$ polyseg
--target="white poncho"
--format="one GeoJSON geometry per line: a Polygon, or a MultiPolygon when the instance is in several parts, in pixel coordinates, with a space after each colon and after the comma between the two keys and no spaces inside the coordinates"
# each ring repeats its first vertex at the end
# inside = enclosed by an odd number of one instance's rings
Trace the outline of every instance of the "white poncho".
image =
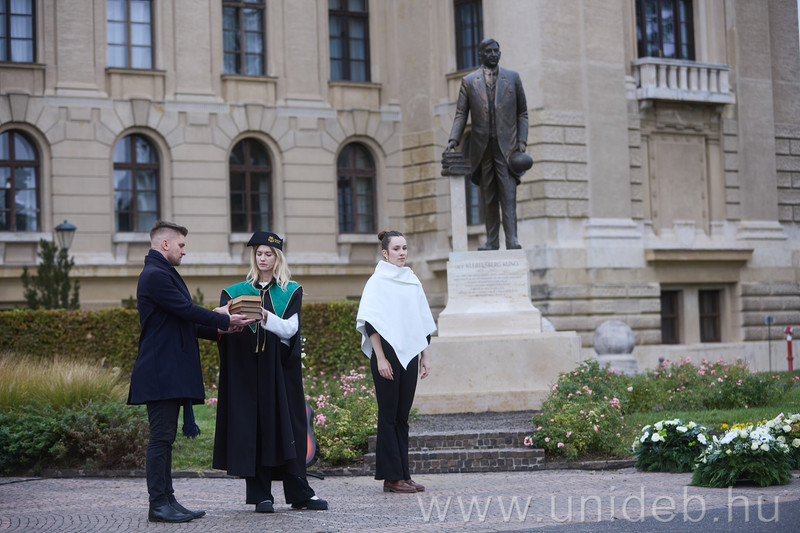
{"type": "Polygon", "coordinates": [[[428,346],[427,336],[433,334],[437,329],[420,281],[409,267],[399,267],[385,261],[377,263],[375,271],[366,284],[361,299],[357,316],[357,329],[362,335],[362,351],[370,358],[372,354],[372,346],[366,331],[365,322],[369,322],[376,331],[392,346],[403,368],[407,368],[409,362],[428,346]]]}

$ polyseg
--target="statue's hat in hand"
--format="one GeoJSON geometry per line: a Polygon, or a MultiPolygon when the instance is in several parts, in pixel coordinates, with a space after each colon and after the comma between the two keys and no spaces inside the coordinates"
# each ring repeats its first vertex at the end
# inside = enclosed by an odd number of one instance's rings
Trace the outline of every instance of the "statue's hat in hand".
{"type": "Polygon", "coordinates": [[[533,160],[531,156],[524,152],[516,151],[509,156],[508,163],[509,167],[514,174],[520,175],[531,168],[533,164],[533,160]]]}

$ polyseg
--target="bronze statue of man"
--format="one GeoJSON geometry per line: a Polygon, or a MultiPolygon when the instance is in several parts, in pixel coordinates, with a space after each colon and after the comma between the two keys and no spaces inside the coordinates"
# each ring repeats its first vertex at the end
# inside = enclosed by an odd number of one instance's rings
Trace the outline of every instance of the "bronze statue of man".
{"type": "Polygon", "coordinates": [[[528,118],[526,98],[518,73],[498,66],[501,54],[499,44],[493,39],[485,39],[479,44],[478,51],[481,67],[462,79],[455,116],[446,151],[453,150],[460,140],[466,126],[467,116],[471,113],[472,125],[467,148],[472,174],[471,181],[480,187],[482,192],[487,240],[478,250],[497,250],[499,246],[499,230],[502,210],[502,221],[507,249],[520,249],[517,233],[516,202],[516,188],[519,184],[521,175],[532,165],[532,159],[525,153],[528,133],[528,118]]]}

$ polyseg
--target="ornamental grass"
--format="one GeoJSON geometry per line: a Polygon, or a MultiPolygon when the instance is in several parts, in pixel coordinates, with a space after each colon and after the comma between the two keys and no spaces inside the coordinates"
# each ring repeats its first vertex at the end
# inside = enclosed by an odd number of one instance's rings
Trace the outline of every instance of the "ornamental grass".
{"type": "Polygon", "coordinates": [[[119,369],[107,369],[97,364],[59,358],[48,361],[37,360],[27,357],[14,357],[7,355],[0,357],[0,409],[4,410],[36,403],[56,408],[66,408],[96,400],[125,400],[127,393],[127,384],[121,380],[119,369]]]}
{"type": "Polygon", "coordinates": [[[28,469],[38,471],[47,468],[142,468],[148,436],[147,420],[143,410],[123,405],[128,386],[120,380],[119,372],[92,364],[63,359],[48,361],[5,355],[0,358],[0,472],[7,473],[23,472],[28,469]]]}

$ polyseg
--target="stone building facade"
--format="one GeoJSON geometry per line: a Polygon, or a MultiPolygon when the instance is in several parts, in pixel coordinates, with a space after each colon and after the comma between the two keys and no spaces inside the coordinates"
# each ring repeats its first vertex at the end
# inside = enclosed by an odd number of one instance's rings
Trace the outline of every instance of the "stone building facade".
{"type": "MultiPolygon", "coordinates": [[[[641,367],[684,353],[746,357],[765,367],[766,315],[774,317],[773,339],[785,325],[800,325],[800,58],[795,0],[206,0],[0,1],[4,27],[0,42],[0,175],[6,182],[0,233],[0,307],[9,308],[22,304],[22,266],[35,264],[38,240],[52,238],[52,227],[66,219],[78,228],[72,248],[84,308],[118,305],[135,294],[136,278],[149,245],[146,231],[153,218],[171,219],[191,229],[182,273],[190,288],[214,300],[220,288],[246,274],[245,244],[253,229],[269,229],[286,236],[288,260],[309,301],[357,298],[378,257],[376,232],[395,227],[408,235],[413,267],[423,280],[434,309],[446,304],[446,263],[450,249],[449,183],[440,176],[440,161],[452,122],[460,79],[475,67],[475,45],[482,36],[497,38],[502,50],[501,66],[519,71],[527,95],[530,128],[527,149],[536,161],[518,188],[519,235],[530,262],[533,302],[557,330],[577,330],[589,351],[593,330],[605,320],[620,319],[634,328],[641,367]]],[[[479,220],[471,220],[470,245],[476,248],[484,230],[479,220]]]]}

